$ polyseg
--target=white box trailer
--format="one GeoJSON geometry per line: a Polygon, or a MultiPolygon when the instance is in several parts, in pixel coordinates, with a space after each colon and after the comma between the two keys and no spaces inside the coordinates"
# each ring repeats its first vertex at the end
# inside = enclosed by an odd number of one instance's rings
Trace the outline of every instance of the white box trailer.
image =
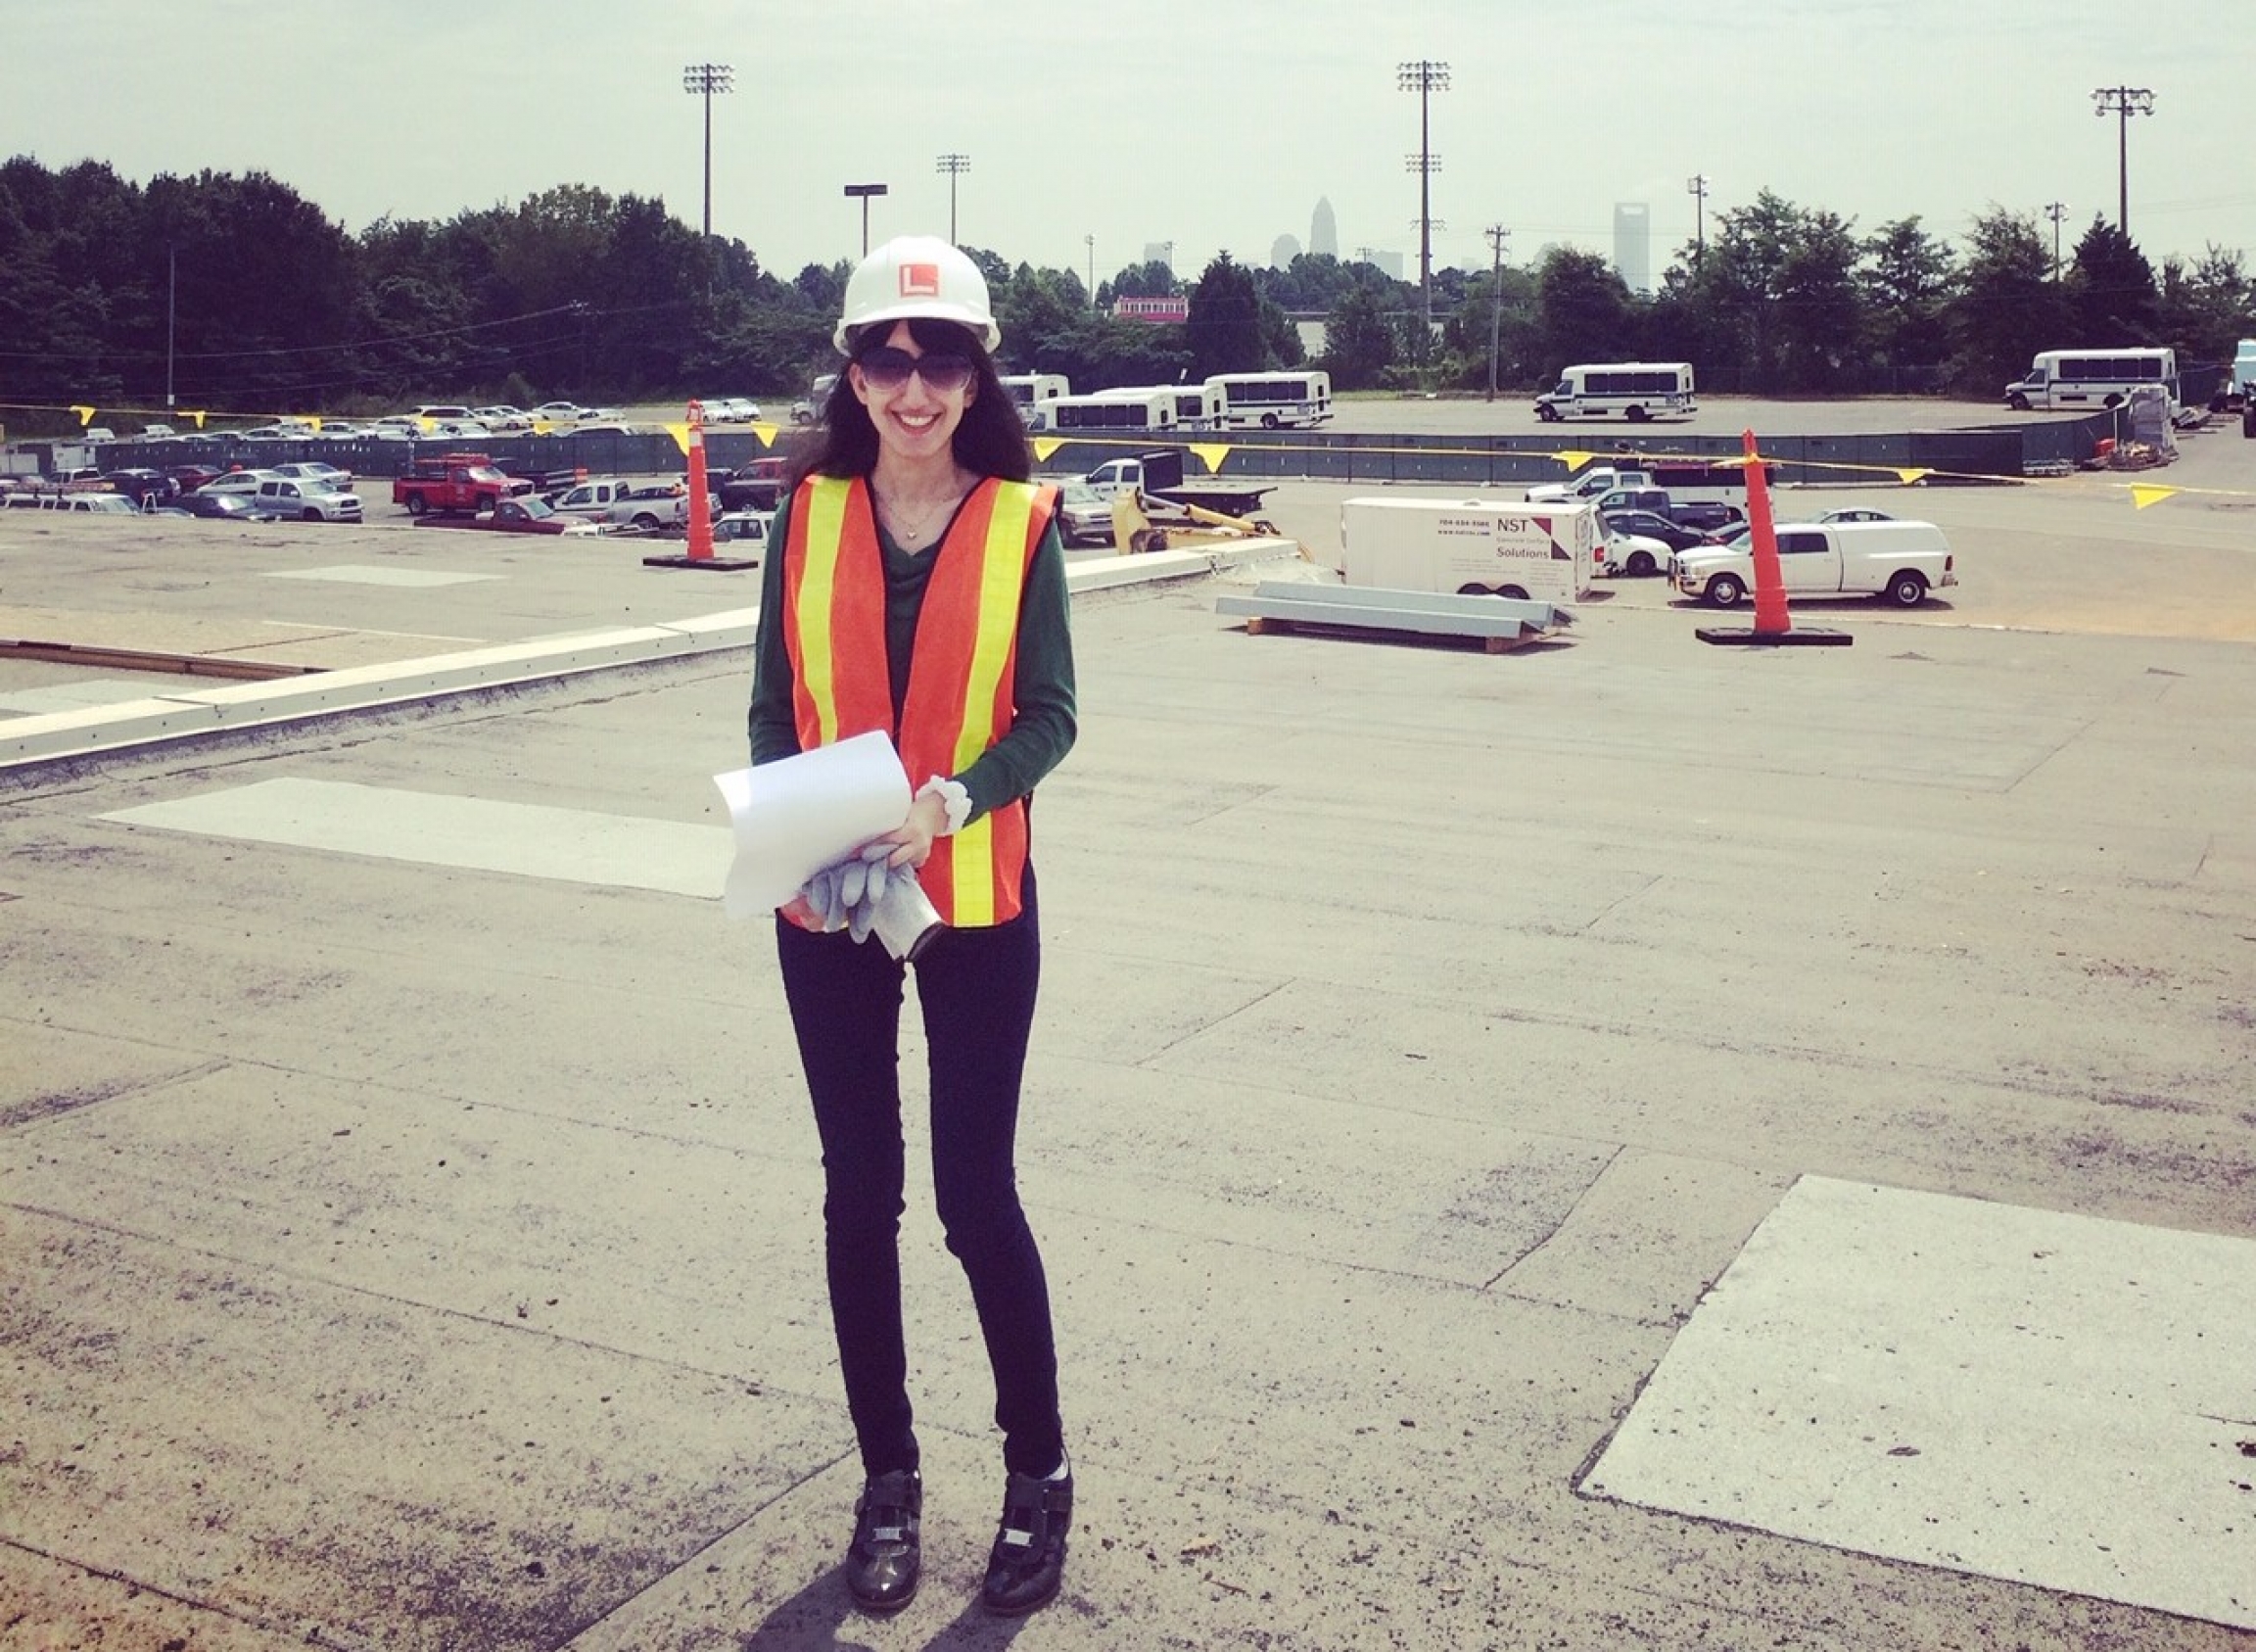
{"type": "Polygon", "coordinates": [[[1581,501],[1539,504],[1494,499],[1446,500],[1428,497],[1355,497],[1341,502],[1340,574],[1348,586],[1468,594],[1479,593],[1567,603],[1587,599],[1604,551],[1595,507],[1581,501]]]}

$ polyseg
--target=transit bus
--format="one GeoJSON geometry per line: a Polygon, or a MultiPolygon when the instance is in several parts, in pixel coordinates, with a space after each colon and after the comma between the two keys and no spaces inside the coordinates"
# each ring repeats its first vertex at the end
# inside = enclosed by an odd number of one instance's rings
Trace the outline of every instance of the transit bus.
{"type": "Polygon", "coordinates": [[[1328,372],[1313,369],[1211,375],[1203,383],[1216,397],[1214,415],[1216,428],[1315,426],[1332,416],[1332,387],[1328,372]]]}
{"type": "Polygon", "coordinates": [[[1051,430],[1061,432],[1174,431],[1177,427],[1176,387],[1134,387],[1085,395],[1059,396],[1045,404],[1051,430]]]}
{"type": "Polygon", "coordinates": [[[2173,349],[2138,347],[2107,350],[2045,351],[2035,354],[2030,372],[2022,379],[2008,383],[2003,394],[2006,406],[2014,409],[2113,407],[2124,401],[2134,390],[2146,385],[2162,385],[2174,408],[2179,399],[2179,372],[2173,349]]]}
{"type": "Polygon", "coordinates": [[[1574,417],[1604,417],[1619,412],[1632,423],[1657,418],[1688,418],[1697,412],[1694,372],[1689,362],[1620,362],[1569,365],[1552,388],[1537,395],[1533,405],[1539,421],[1552,422],[1574,417]]]}
{"type": "Polygon", "coordinates": [[[1062,374],[1026,373],[1001,375],[1000,382],[1016,406],[1022,421],[1030,430],[1048,429],[1047,403],[1071,393],[1069,379],[1062,374]]]}

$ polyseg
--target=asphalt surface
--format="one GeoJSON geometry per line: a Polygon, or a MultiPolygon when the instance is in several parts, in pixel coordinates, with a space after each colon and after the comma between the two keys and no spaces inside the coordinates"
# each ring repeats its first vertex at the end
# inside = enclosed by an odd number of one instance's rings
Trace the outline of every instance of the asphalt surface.
{"type": "MultiPolygon", "coordinates": [[[[817,1155],[766,930],[719,914],[726,841],[711,775],[740,763],[748,652],[739,645],[0,773],[0,1648],[1375,1647],[2216,1648],[2256,1644],[2248,1457],[2256,1454],[2256,446],[2219,427],[2165,471],[1995,490],[1886,490],[1950,532],[1963,583],[1928,608],[1795,611],[1855,635],[1849,648],[1716,649],[1656,581],[1609,583],[1567,632],[1514,654],[1347,635],[1249,637],[1213,599],[1287,563],[1076,595],[1084,730],[1037,810],[1047,970],[1021,1129],[1020,1175],[1053,1276],[1079,1504],[1064,1596],[1022,1625],[984,1620],[975,1589],[1002,1485],[982,1345],[916,1175],[903,1243],[927,1488],[925,1590],[890,1622],[852,1613],[835,1571],[858,1480],[822,1305],[817,1155]],[[1894,1274],[1816,1216],[1841,1188],[1914,1202],[1896,1238],[1937,1251],[1893,1357],[1927,1383],[1889,1388],[1831,1346],[1892,1312],[1865,1296],[1894,1274]],[[1771,1425],[1637,1480],[1624,1456],[1696,1431],[1642,1407],[1702,1383],[1771,1425]],[[1839,1323],[1752,1345],[1728,1326],[1785,1251],[1839,1323]],[[2066,1315],[2132,1256],[2148,1286],[2195,1291],[2151,1318],[2066,1315]],[[2240,1372],[2244,1385],[2130,1392],[2103,1375],[2126,1326],[2161,1370],[2240,1372]],[[1857,1515],[1795,1520],[1719,1494],[1730,1462],[1857,1515]],[[2013,1376],[1926,1333],[1990,1320],[2036,1354],[2013,1376]],[[2110,1522],[2165,1526],[2179,1554],[2089,1573],[2059,1558],[2129,1547],[2110,1522]],[[1807,1426],[1764,1398],[1788,1348],[1821,1365],[1807,1426]],[[2101,1472],[2113,1439],[2151,1440],[2168,1487],[2101,1472]],[[1973,1290],[2060,1253],[2007,1308],[1973,1290]],[[1704,1326],[1755,1358],[1701,1366],[1704,1326]]],[[[759,576],[644,569],[639,545],[520,544],[392,527],[165,528],[0,515],[0,632],[354,668],[741,613],[759,576]]],[[[142,673],[0,664],[0,717],[148,692],[142,673]]],[[[1292,485],[1268,512],[1318,554],[1336,543],[1339,490],[1292,485]]]]}

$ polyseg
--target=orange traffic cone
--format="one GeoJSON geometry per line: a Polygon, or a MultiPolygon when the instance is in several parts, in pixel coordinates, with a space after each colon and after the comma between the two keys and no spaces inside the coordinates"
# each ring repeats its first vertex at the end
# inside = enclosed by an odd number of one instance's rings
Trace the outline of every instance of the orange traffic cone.
{"type": "Polygon", "coordinates": [[[1694,633],[1699,639],[1714,644],[1849,645],[1854,638],[1844,632],[1807,628],[1797,631],[1792,627],[1778,551],[1764,465],[1760,456],[1755,433],[1750,429],[1742,433],[1754,579],[1755,618],[1754,628],[1701,627],[1694,633]]]}
{"type": "Polygon", "coordinates": [[[703,409],[700,401],[687,402],[687,480],[688,501],[686,555],[649,556],[642,558],[644,566],[737,571],[758,567],[757,559],[717,558],[715,550],[703,438],[703,409]]]}

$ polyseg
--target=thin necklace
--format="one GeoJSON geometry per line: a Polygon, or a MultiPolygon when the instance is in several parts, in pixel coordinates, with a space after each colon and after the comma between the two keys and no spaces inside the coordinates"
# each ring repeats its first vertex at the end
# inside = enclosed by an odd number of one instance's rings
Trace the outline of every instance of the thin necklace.
{"type": "Polygon", "coordinates": [[[963,498],[962,491],[945,497],[927,509],[912,523],[905,521],[900,505],[892,499],[881,499],[886,511],[894,520],[897,539],[904,548],[914,548],[923,540],[927,527],[945,510],[951,509],[963,498]]]}

